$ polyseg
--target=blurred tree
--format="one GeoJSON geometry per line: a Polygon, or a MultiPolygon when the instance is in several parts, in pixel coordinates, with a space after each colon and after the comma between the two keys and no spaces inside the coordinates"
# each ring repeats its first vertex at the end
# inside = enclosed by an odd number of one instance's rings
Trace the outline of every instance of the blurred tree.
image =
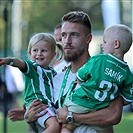
{"type": "Polygon", "coordinates": [[[69,1],[63,0],[44,0],[46,1],[38,0],[39,1],[32,0],[30,1],[24,0],[23,3],[23,42],[22,42],[24,50],[25,49],[27,49],[27,45],[30,37],[34,34],[38,32],[53,32],[53,30],[56,24],[60,23],[61,19],[62,16],[66,13],[70,11],[77,10],[82,10],[88,13],[89,14],[93,24],[93,29],[97,29],[98,30],[102,28],[103,28],[101,13],[101,9],[100,2],[99,0],[97,1],[91,2],[93,1],[87,1],[67,0],[69,1]],[[97,22],[99,23],[96,23],[97,22]]]}
{"type": "MultiPolygon", "coordinates": [[[[89,14],[93,24],[93,29],[99,30],[102,26],[103,28],[101,13],[100,0],[97,0],[93,2],[92,1],[70,0],[44,0],[46,1],[41,0],[35,1],[37,0],[22,0],[23,12],[22,10],[23,18],[21,23],[22,27],[22,43],[23,45],[22,50],[22,54],[25,55],[26,55],[24,51],[26,51],[29,40],[32,35],[38,32],[53,32],[53,30],[56,24],[60,23],[61,19],[62,16],[66,13],[70,11],[77,10],[82,10],[88,13],[89,14]]],[[[3,49],[4,23],[2,19],[2,14],[0,14],[0,31],[1,35],[0,37],[1,41],[0,50],[3,49]]],[[[11,15],[11,1],[9,0],[4,0],[7,1],[9,5],[8,4],[9,11],[10,9],[9,15],[11,15]]],[[[2,11],[2,9],[4,5],[2,0],[0,0],[0,7],[2,11]]],[[[9,20],[9,26],[11,22],[9,20]]],[[[9,44],[11,43],[9,38],[9,44]]],[[[10,45],[8,48],[10,49],[10,45]]]]}
{"type": "MultiPolygon", "coordinates": [[[[8,1],[0,0],[0,12],[1,10],[0,15],[0,41],[1,39],[0,44],[0,55],[3,55],[4,53],[4,48],[5,38],[8,40],[5,42],[9,43],[5,46],[9,49],[10,49],[10,27],[11,29],[10,24],[11,13],[10,15],[11,10],[11,1],[8,1]],[[6,32],[6,36],[5,34],[6,32]]],[[[10,51],[7,51],[7,55],[8,53],[10,51]]]]}
{"type": "Polygon", "coordinates": [[[28,1],[24,0],[23,3],[23,18],[24,18],[22,23],[23,27],[23,40],[22,44],[24,44],[23,47],[25,49],[27,49],[27,47],[30,37],[34,34],[40,32],[53,32],[54,28],[56,24],[60,23],[62,15],[67,12],[68,12],[69,8],[67,8],[67,2],[59,1],[50,0],[48,1],[44,1],[40,0],[36,1],[28,1]]]}

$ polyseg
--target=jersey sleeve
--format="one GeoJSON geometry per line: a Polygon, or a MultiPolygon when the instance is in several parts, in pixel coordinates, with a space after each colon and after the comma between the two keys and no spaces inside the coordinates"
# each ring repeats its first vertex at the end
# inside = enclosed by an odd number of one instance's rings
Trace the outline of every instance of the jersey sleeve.
{"type": "MultiPolygon", "coordinates": [[[[28,77],[32,78],[34,73],[36,74],[37,68],[38,65],[33,61],[31,60],[24,60],[26,64],[27,68],[27,71],[22,73],[28,77]]],[[[36,76],[35,74],[34,76],[36,76]]]]}
{"type": "Polygon", "coordinates": [[[98,71],[100,67],[99,64],[101,64],[100,61],[100,57],[101,56],[97,55],[92,57],[86,62],[88,63],[84,64],[81,68],[79,68],[77,73],[76,74],[78,80],[82,82],[83,82],[87,81],[92,74],[94,74],[94,70],[96,73],[97,69],[98,71]]]}

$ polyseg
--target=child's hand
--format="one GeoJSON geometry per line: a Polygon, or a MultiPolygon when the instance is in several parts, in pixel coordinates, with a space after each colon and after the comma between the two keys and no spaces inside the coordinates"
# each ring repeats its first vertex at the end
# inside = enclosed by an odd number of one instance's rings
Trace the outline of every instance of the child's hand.
{"type": "Polygon", "coordinates": [[[0,58],[0,66],[5,64],[9,65],[10,63],[10,58],[6,57],[7,58],[0,58]]]}

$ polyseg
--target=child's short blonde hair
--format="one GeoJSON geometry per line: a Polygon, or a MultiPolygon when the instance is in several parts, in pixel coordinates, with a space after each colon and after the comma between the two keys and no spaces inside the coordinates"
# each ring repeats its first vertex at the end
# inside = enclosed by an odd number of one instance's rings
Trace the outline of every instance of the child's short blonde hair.
{"type": "Polygon", "coordinates": [[[123,24],[115,24],[117,25],[113,25],[105,29],[105,31],[109,30],[112,31],[111,37],[112,35],[113,37],[113,38],[120,41],[121,45],[121,53],[122,51],[124,55],[130,48],[132,44],[132,33],[131,29],[127,26],[123,24]]]}

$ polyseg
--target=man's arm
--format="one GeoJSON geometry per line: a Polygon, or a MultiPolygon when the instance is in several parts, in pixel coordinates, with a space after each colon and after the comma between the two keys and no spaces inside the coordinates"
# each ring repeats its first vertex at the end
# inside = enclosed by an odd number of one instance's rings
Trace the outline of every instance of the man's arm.
{"type": "Polygon", "coordinates": [[[46,114],[47,111],[46,111],[42,113],[39,113],[44,110],[49,106],[47,105],[46,105],[41,102],[37,99],[35,100],[31,103],[26,111],[25,116],[26,123],[27,121],[29,123],[35,121],[36,120],[40,117],[46,114]]]}
{"type": "Polygon", "coordinates": [[[8,117],[12,122],[24,120],[24,116],[25,110],[24,108],[15,108],[17,109],[12,109],[8,111],[8,117]]]}
{"type": "Polygon", "coordinates": [[[36,120],[37,119],[47,113],[45,112],[41,114],[39,113],[44,110],[48,107],[48,106],[44,104],[37,99],[33,101],[27,110],[25,109],[25,105],[23,105],[23,108],[18,108],[9,110],[8,113],[8,118],[13,121],[13,122],[18,121],[24,120],[24,115],[25,117],[27,122],[29,123],[36,120]]]}
{"type": "MultiPolygon", "coordinates": [[[[90,112],[85,114],[79,114],[73,113],[74,118],[74,122],[77,123],[93,125],[102,126],[100,125],[108,126],[118,124],[120,122],[122,114],[123,102],[122,98],[120,97],[117,98],[111,102],[109,106],[105,108],[98,110],[94,112],[90,112]]],[[[57,118],[59,123],[67,123],[66,121],[66,117],[68,113],[68,111],[66,107],[58,109],[57,110],[57,118]]]]}

